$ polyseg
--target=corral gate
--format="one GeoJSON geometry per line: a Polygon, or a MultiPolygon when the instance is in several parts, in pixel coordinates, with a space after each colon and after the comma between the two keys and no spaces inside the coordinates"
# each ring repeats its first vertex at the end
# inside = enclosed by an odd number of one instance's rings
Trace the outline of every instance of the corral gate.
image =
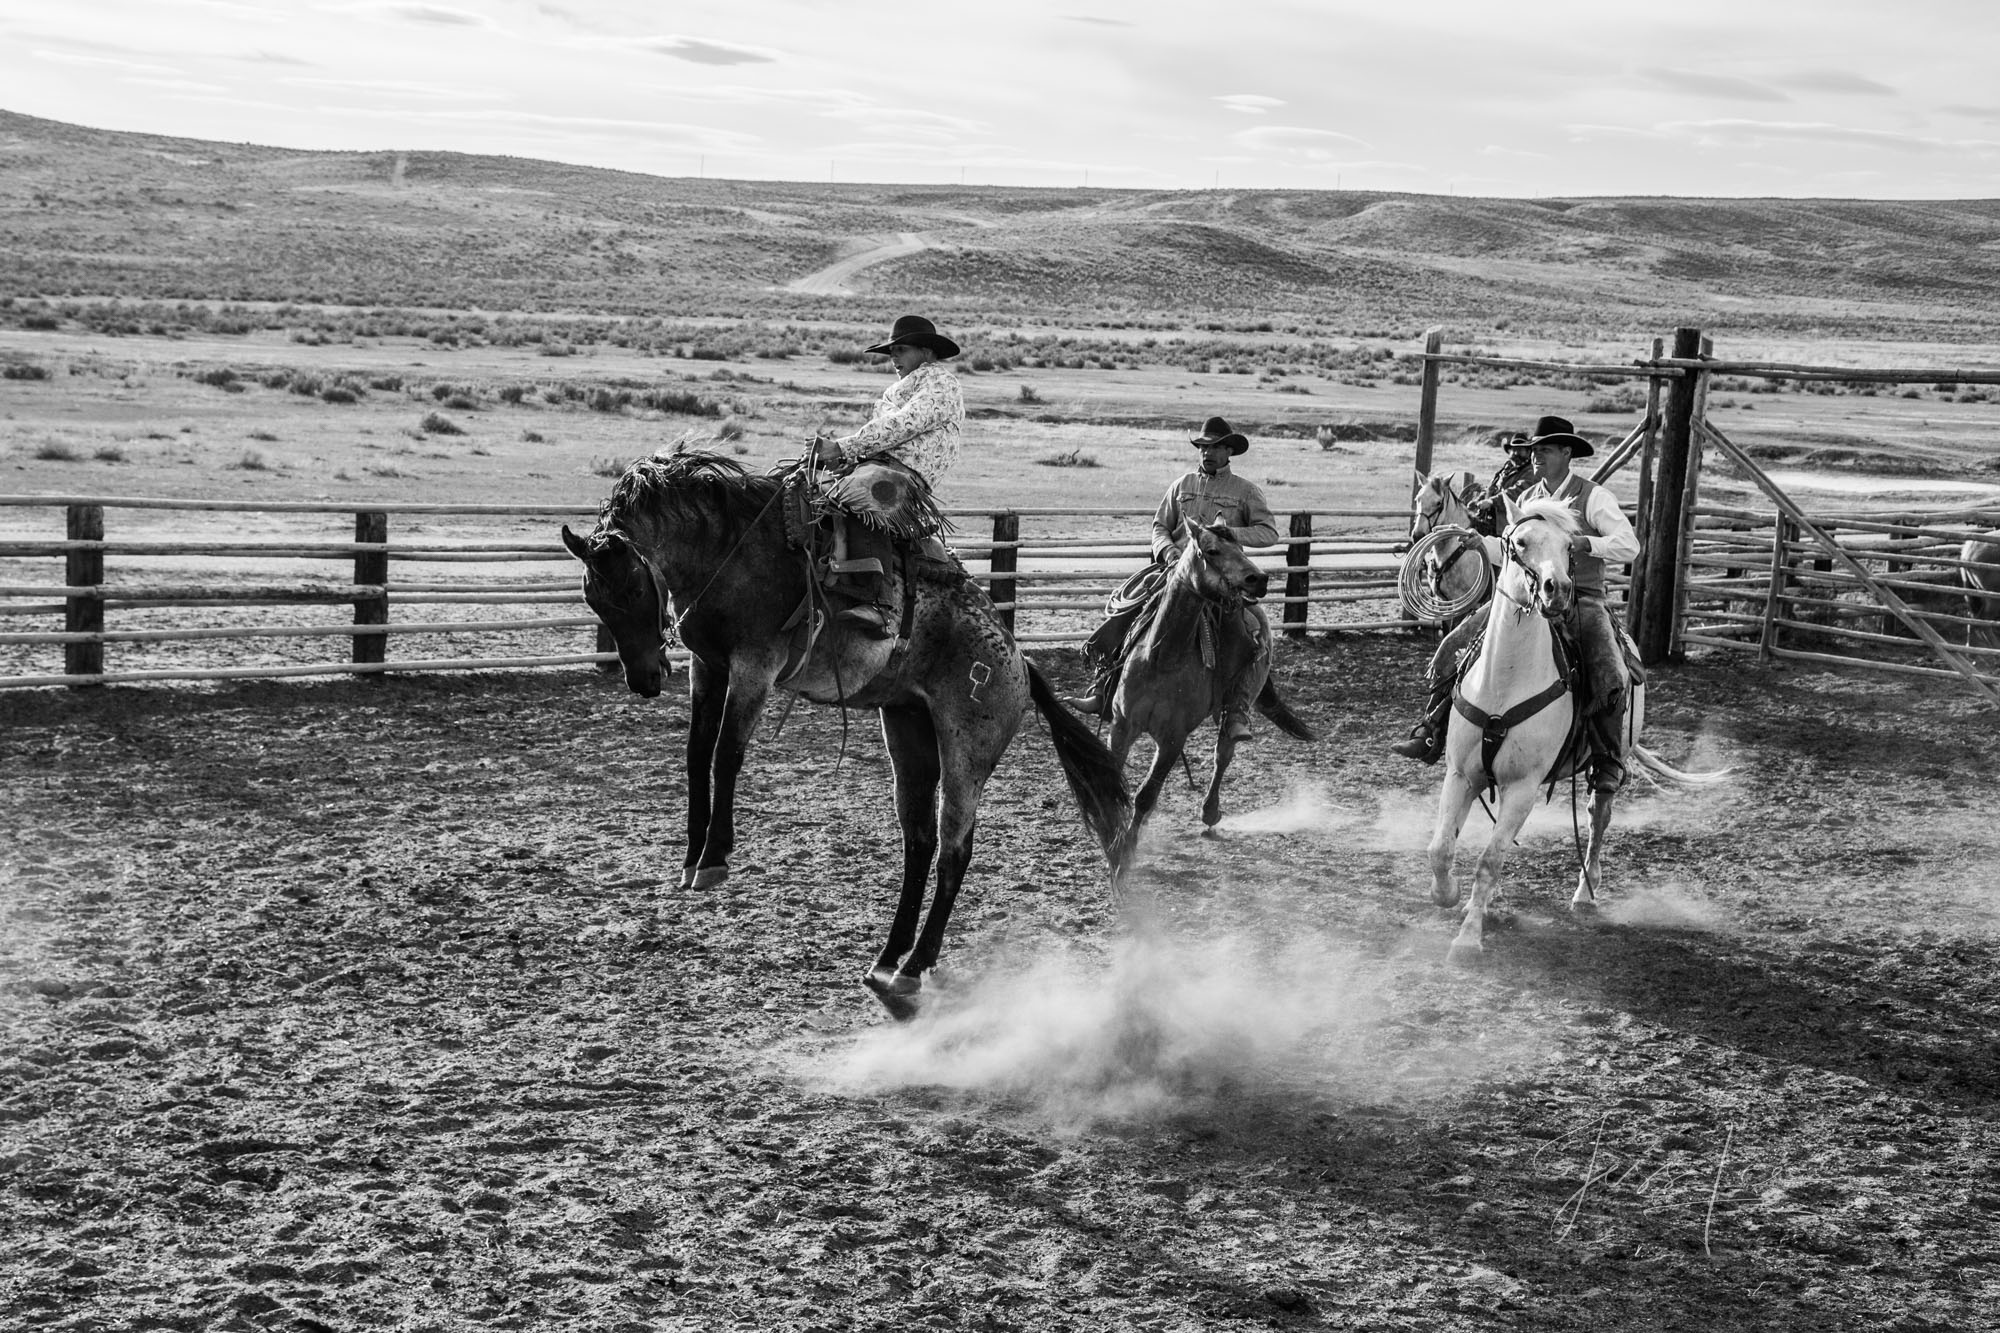
{"type": "Polygon", "coordinates": [[[1606,479],[1636,453],[1641,466],[1634,520],[1642,548],[1626,582],[1626,621],[1647,663],[1678,658],[1689,644],[1757,652],[1767,657],[1962,680],[1989,702],[2000,703],[2000,603],[1967,596],[1964,583],[1971,566],[1960,552],[1967,539],[2000,528],[2000,505],[1810,514],[1707,416],[1708,389],[1717,376],[1847,384],[2000,384],[2000,369],[1860,368],[1721,360],[1697,328],[1680,328],[1668,355],[1656,339],[1652,357],[1623,366],[1562,364],[1443,353],[1441,329],[1426,335],[1416,470],[1430,470],[1440,363],[1460,363],[1539,370],[1591,377],[1647,377],[1647,415],[1592,474],[1606,479]],[[1770,509],[1711,502],[1702,496],[1703,459],[1710,448],[1752,482],[1770,509]]]}

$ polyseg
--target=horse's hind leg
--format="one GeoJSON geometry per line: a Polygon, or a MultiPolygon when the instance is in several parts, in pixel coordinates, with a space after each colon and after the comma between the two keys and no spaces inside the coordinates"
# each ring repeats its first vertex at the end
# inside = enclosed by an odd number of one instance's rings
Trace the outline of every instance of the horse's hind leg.
{"type": "Polygon", "coordinates": [[[1615,792],[1596,790],[1592,794],[1590,831],[1575,891],[1570,905],[1573,912],[1594,912],[1598,892],[1602,889],[1602,854],[1607,830],[1610,823],[1615,792]]]}
{"type": "Polygon", "coordinates": [[[931,866],[939,846],[937,805],[941,766],[936,729],[928,712],[920,707],[901,706],[881,709],[882,729],[893,769],[895,804],[903,842],[903,871],[897,906],[884,947],[863,982],[899,1020],[915,1015],[915,996],[921,986],[920,969],[902,969],[903,960],[915,943],[931,866]]]}

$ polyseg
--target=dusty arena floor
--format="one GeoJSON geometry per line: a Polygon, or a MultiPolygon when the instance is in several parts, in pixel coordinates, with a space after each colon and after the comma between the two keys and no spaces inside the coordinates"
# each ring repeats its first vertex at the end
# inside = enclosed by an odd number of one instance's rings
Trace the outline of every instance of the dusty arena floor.
{"type": "MultiPolygon", "coordinates": [[[[805,707],[753,751],[735,879],[715,892],[677,889],[685,698],[644,703],[593,672],[0,696],[0,1015],[0,1327],[60,1329],[1141,1329],[1970,1330],[2000,1322],[2000,825],[2000,728],[1966,691],[1709,657],[1655,674],[1651,743],[1676,765],[1735,771],[1718,791],[1629,794],[1614,824],[1607,910],[1587,924],[1565,912],[1574,871],[1566,800],[1538,812],[1510,866],[1511,923],[1470,971],[1444,962],[1453,914],[1429,906],[1423,862],[1437,775],[1383,753],[1408,719],[1425,642],[1389,635],[1286,647],[1282,678],[1321,743],[1264,735],[1231,775],[1227,838],[1201,841],[1185,782],[1171,789],[1144,855],[1159,924],[1124,931],[1035,721],[990,786],[977,856],[929,1012],[893,1026],[856,983],[886,927],[896,843],[873,719],[856,716],[840,768],[841,716],[805,707]]],[[[1074,657],[1043,655],[1060,685],[1078,682],[1074,657]]]]}

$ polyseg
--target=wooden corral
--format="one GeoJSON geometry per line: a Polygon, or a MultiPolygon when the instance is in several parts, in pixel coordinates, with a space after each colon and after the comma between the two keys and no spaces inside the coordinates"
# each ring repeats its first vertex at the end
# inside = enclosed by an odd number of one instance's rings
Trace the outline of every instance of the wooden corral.
{"type": "MultiPolygon", "coordinates": [[[[0,650],[7,651],[0,687],[615,664],[580,594],[580,574],[554,534],[561,521],[588,526],[591,515],[540,506],[214,502],[85,496],[3,496],[0,559],[19,572],[31,561],[60,562],[61,580],[14,576],[0,583],[0,650]],[[227,667],[173,660],[171,645],[201,642],[211,658],[219,640],[239,642],[245,662],[227,667]],[[329,642],[336,650],[295,661],[305,644],[329,642]],[[211,611],[217,623],[193,625],[188,610],[211,611]],[[288,639],[287,661],[259,660],[288,639]],[[352,523],[353,538],[326,531],[331,523],[352,523]],[[328,618],[328,608],[352,607],[351,621],[328,618]],[[136,645],[152,646],[143,665],[129,660],[136,645]],[[299,568],[293,577],[273,578],[273,565],[299,568]],[[246,527],[279,536],[227,536],[246,527]]],[[[1075,643],[1092,629],[1110,591],[1148,559],[1150,509],[1037,508],[960,514],[950,544],[1024,643],[1075,643]]],[[[1395,575],[1407,517],[1400,510],[1355,508],[1288,512],[1286,542],[1254,552],[1269,573],[1284,575],[1283,593],[1265,599],[1275,622],[1294,637],[1312,630],[1365,630],[1402,626],[1395,575]]]]}

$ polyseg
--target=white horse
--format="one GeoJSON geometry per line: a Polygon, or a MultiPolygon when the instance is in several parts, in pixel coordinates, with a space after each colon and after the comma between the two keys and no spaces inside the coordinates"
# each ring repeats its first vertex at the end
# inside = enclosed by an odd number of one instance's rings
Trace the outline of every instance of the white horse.
{"type": "MultiPolygon", "coordinates": [[[[1540,788],[1572,775],[1581,759],[1571,744],[1576,702],[1558,665],[1553,623],[1569,619],[1574,605],[1569,541],[1580,529],[1570,509],[1558,500],[1537,498],[1518,505],[1505,499],[1504,561],[1488,611],[1483,646],[1459,683],[1446,743],[1446,772],[1429,856],[1435,903],[1450,907],[1460,899],[1454,871],[1457,839],[1479,793],[1494,789],[1492,834],[1478,861],[1460,929],[1449,950],[1453,961],[1472,961],[1482,955],[1485,915],[1499,888],[1503,859],[1529,815],[1540,788]],[[1497,733],[1498,743],[1489,747],[1486,734],[1497,733]]],[[[1667,765],[1637,742],[1644,724],[1645,687],[1635,679],[1627,693],[1623,730],[1627,769],[1655,781],[1698,784],[1719,780],[1725,773],[1687,774],[1667,765]]],[[[1571,906],[1574,911],[1591,910],[1603,881],[1602,855],[1614,794],[1593,792],[1589,837],[1571,906]]]]}

